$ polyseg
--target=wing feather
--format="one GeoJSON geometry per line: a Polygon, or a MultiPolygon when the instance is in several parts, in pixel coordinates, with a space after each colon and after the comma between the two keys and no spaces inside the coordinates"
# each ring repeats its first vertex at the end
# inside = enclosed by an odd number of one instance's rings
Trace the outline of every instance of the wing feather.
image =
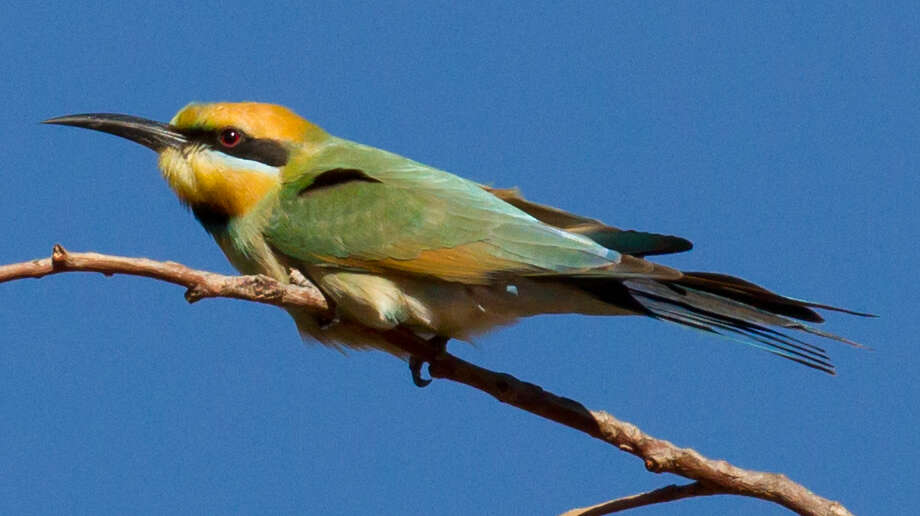
{"type": "Polygon", "coordinates": [[[501,274],[599,274],[607,276],[675,277],[681,273],[634,258],[624,260],[624,255],[600,245],[589,238],[548,225],[484,190],[477,184],[391,153],[339,139],[331,139],[327,146],[296,171],[285,172],[285,181],[270,216],[266,237],[272,246],[291,258],[315,265],[333,265],[371,270],[431,275],[451,281],[484,283],[501,274]],[[309,188],[324,172],[335,169],[360,171],[362,180],[339,182],[319,188],[309,188]]]}

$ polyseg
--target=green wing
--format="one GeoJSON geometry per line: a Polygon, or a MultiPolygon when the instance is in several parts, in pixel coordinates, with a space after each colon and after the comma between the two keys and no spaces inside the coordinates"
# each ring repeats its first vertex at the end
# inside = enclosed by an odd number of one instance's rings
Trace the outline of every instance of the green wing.
{"type": "Polygon", "coordinates": [[[334,138],[305,166],[286,172],[285,181],[270,217],[266,232],[267,242],[287,256],[310,264],[330,264],[370,270],[388,270],[437,276],[447,280],[482,283],[503,272],[519,274],[589,274],[654,276],[652,263],[623,256],[586,238],[549,226],[480,188],[477,184],[385,151],[334,138]]]}

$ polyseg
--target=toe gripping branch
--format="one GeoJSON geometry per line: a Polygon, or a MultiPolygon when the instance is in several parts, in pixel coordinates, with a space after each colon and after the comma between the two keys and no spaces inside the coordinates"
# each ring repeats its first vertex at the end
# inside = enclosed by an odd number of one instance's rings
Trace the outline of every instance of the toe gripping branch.
{"type": "MultiPolygon", "coordinates": [[[[413,383],[418,387],[422,388],[426,387],[432,382],[431,378],[426,379],[422,377],[422,367],[426,362],[431,363],[430,359],[423,358],[416,354],[412,354],[409,359],[409,367],[412,377],[413,383]]],[[[430,354],[433,358],[446,351],[446,345],[449,340],[449,337],[436,336],[425,341],[430,350],[430,354]]]]}
{"type": "Polygon", "coordinates": [[[375,332],[375,335],[381,336],[395,348],[405,353],[409,358],[409,367],[414,385],[421,387],[425,387],[430,384],[432,380],[423,378],[421,372],[424,363],[429,363],[429,373],[431,368],[446,351],[446,345],[450,338],[445,336],[437,336],[427,339],[422,338],[408,328],[398,327],[389,330],[375,332]]]}

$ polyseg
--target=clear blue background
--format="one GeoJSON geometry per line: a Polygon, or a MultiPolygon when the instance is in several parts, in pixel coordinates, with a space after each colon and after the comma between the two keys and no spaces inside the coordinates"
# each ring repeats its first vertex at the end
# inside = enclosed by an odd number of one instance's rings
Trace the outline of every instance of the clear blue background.
{"type": "MultiPolygon", "coordinates": [[[[649,320],[555,316],[532,319],[482,338],[478,348],[455,342],[450,349],[480,365],[508,372],[633,422],[652,434],[749,468],[779,471],[860,514],[906,514],[916,510],[918,495],[917,281],[920,143],[920,10],[911,1],[884,9],[834,2],[784,3],[577,3],[457,4],[297,3],[267,7],[255,2],[224,1],[213,5],[143,3],[107,9],[73,4],[5,6],[0,22],[0,137],[0,220],[3,224],[0,264],[48,256],[52,246],[169,260],[220,272],[233,272],[219,251],[160,179],[151,151],[107,135],[38,124],[50,116],[93,111],[124,112],[165,121],[190,100],[259,100],[286,104],[336,134],[394,151],[479,181],[522,188],[527,196],[630,228],[679,234],[696,242],[692,253],[663,260],[669,265],[734,273],[788,294],[882,314],[876,321],[830,314],[828,328],[876,348],[871,353],[828,342],[840,374],[833,378],[746,347],[649,320]]],[[[500,404],[478,391],[442,381],[422,391],[412,386],[405,365],[382,353],[342,353],[303,344],[282,311],[245,302],[211,299],[189,307],[179,288],[147,279],[70,274],[0,286],[0,513],[94,513],[551,514],[679,481],[645,472],[641,462],[585,435],[500,404]]],[[[642,510],[642,514],[783,514],[782,508],[757,500],[715,497],[642,510]]]]}

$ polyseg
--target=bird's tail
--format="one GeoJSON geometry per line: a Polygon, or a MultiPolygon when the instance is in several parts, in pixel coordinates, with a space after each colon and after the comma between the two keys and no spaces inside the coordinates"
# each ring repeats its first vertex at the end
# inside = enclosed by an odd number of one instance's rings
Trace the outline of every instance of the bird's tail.
{"type": "Polygon", "coordinates": [[[647,279],[625,280],[623,284],[631,299],[652,317],[735,339],[782,357],[834,375],[834,367],[824,349],[790,334],[790,331],[806,333],[860,347],[857,343],[840,336],[817,329],[804,322],[820,323],[824,320],[814,309],[830,310],[863,316],[871,315],[782,296],[752,283],[727,275],[699,272],[685,272],[682,278],[675,280],[655,280],[647,279]]]}

